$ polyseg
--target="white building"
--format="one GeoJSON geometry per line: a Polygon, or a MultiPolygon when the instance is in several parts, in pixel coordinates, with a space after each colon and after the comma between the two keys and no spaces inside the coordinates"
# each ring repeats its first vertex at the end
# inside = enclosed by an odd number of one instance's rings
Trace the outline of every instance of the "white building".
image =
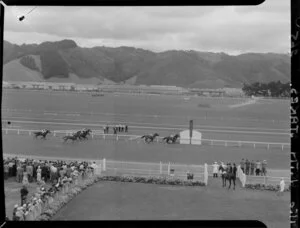
{"type": "Polygon", "coordinates": [[[190,130],[185,130],[180,132],[180,144],[186,144],[201,145],[202,133],[195,130],[192,131],[192,138],[190,138],[190,130]]]}

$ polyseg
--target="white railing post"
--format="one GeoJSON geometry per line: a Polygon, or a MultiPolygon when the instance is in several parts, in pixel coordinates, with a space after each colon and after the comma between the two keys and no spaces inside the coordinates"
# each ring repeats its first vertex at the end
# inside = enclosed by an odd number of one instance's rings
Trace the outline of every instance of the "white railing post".
{"type": "Polygon", "coordinates": [[[29,135],[31,135],[31,131],[29,129],[29,135]]]}
{"type": "Polygon", "coordinates": [[[162,162],[160,162],[160,174],[162,174],[162,162]]]}
{"type": "Polygon", "coordinates": [[[106,171],[106,159],[104,157],[103,162],[103,171],[106,171]]]}
{"type": "Polygon", "coordinates": [[[253,144],[254,146],[255,149],[255,143],[253,144]]]}
{"type": "Polygon", "coordinates": [[[92,135],[92,139],[94,139],[94,134],[92,132],[91,137],[92,135]]]}
{"type": "Polygon", "coordinates": [[[282,144],[282,151],[284,148],[284,144],[282,144]]]}
{"type": "Polygon", "coordinates": [[[208,174],[207,163],[205,163],[204,166],[204,182],[206,186],[208,183],[208,174]]]}
{"type": "Polygon", "coordinates": [[[18,132],[18,136],[20,134],[20,130],[18,128],[17,134],[18,132]]]}
{"type": "Polygon", "coordinates": [[[268,143],[267,148],[269,151],[270,144],[269,145],[268,143]]]}
{"type": "Polygon", "coordinates": [[[118,135],[116,135],[116,139],[118,142],[118,135]]]}
{"type": "Polygon", "coordinates": [[[170,175],[170,163],[169,161],[168,168],[168,175],[170,175]]]}
{"type": "Polygon", "coordinates": [[[54,138],[56,135],[56,131],[54,131],[53,134],[54,138]]]}

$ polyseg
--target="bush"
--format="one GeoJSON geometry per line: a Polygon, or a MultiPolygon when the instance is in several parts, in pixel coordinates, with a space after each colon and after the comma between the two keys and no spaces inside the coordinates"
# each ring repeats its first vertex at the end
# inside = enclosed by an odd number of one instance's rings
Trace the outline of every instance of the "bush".
{"type": "Polygon", "coordinates": [[[205,186],[205,184],[204,182],[196,181],[190,181],[178,179],[161,177],[150,176],[148,177],[139,177],[126,175],[124,176],[106,176],[100,177],[96,180],[101,181],[108,181],[125,182],[142,183],[151,184],[170,185],[190,186],[205,186]]]}
{"type": "MultiPolygon", "coordinates": [[[[271,185],[257,184],[247,184],[246,183],[245,188],[255,190],[260,190],[264,191],[262,190],[273,191],[279,191],[280,187],[279,185],[273,186],[275,185],[271,185]]],[[[288,188],[283,191],[287,192],[285,191],[290,191],[290,185],[289,188],[288,188]]]]}

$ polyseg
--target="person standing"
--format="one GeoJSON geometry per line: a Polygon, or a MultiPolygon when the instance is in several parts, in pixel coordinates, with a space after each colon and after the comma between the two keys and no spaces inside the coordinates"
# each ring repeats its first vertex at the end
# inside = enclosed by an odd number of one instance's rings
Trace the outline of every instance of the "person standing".
{"type": "Polygon", "coordinates": [[[285,183],[284,178],[281,178],[281,180],[279,186],[279,190],[277,194],[279,196],[283,195],[283,194],[285,187],[285,183]]]}
{"type": "Polygon", "coordinates": [[[23,185],[23,186],[20,191],[21,197],[21,205],[25,204],[27,199],[28,191],[27,187],[25,186],[27,185],[23,185]]]}
{"type": "Polygon", "coordinates": [[[262,162],[260,160],[258,163],[259,170],[259,174],[262,175],[262,162]]]}
{"type": "Polygon", "coordinates": [[[253,177],[255,168],[255,163],[253,159],[250,164],[250,173],[253,177]]]}
{"type": "Polygon", "coordinates": [[[128,127],[129,126],[125,125],[125,130],[126,134],[128,131],[128,127]]]}
{"type": "Polygon", "coordinates": [[[255,166],[256,164],[256,171],[255,169],[256,176],[258,176],[260,171],[259,170],[259,162],[257,159],[255,166]]]}
{"type": "Polygon", "coordinates": [[[246,165],[246,175],[249,175],[250,165],[250,163],[248,159],[247,158],[245,163],[246,165]]]}
{"type": "Polygon", "coordinates": [[[17,170],[17,178],[16,178],[18,183],[21,183],[23,178],[23,169],[21,165],[18,165],[17,170]]]}
{"type": "Polygon", "coordinates": [[[4,166],[4,179],[7,180],[9,175],[9,167],[8,163],[5,163],[4,166]]]}
{"type": "Polygon", "coordinates": [[[262,163],[262,175],[266,176],[267,172],[266,167],[267,169],[267,162],[265,159],[262,163]]]}
{"type": "Polygon", "coordinates": [[[241,162],[240,161],[240,166],[244,174],[245,172],[245,162],[243,158],[241,162]]]}
{"type": "Polygon", "coordinates": [[[41,180],[41,170],[40,166],[38,166],[37,173],[37,183],[40,184],[41,180]]]}
{"type": "Polygon", "coordinates": [[[24,185],[28,185],[29,184],[28,179],[28,173],[27,172],[23,172],[23,177],[22,184],[24,185]]]}
{"type": "Polygon", "coordinates": [[[217,162],[214,162],[213,166],[212,164],[213,168],[213,177],[216,178],[218,177],[218,172],[219,164],[218,166],[217,162]]]}

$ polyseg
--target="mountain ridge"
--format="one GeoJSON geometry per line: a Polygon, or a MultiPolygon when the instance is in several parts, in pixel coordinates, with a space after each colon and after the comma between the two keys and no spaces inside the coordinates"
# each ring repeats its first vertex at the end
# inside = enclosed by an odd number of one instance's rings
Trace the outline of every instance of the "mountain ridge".
{"type": "Polygon", "coordinates": [[[115,83],[123,83],[127,81],[134,84],[157,85],[173,85],[185,87],[207,88],[222,87],[242,87],[243,83],[278,81],[286,82],[290,81],[290,58],[287,54],[271,53],[245,53],[235,56],[224,53],[203,52],[192,50],[171,50],[160,52],[159,53],[139,48],[123,46],[119,47],[112,47],[98,46],[90,48],[82,47],[78,46],[74,40],[62,40],[61,41],[51,42],[47,41],[40,44],[28,44],[16,45],[4,40],[4,56],[3,60],[4,66],[4,80],[8,80],[12,75],[5,65],[12,61],[17,60],[19,61],[27,56],[37,56],[31,60],[27,57],[26,61],[21,61],[25,68],[29,68],[26,63],[31,64],[39,58],[41,67],[40,75],[42,80],[46,80],[57,78],[63,78],[71,81],[71,74],[75,75],[79,78],[95,82],[95,79],[102,81],[111,81],[115,83]]]}

